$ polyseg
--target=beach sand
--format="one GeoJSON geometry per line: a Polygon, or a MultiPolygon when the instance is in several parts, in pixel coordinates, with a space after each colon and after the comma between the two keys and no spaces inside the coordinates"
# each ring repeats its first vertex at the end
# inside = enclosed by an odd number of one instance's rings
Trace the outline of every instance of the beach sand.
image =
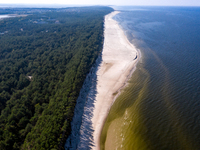
{"type": "Polygon", "coordinates": [[[100,150],[100,138],[101,132],[107,116],[112,105],[114,101],[119,94],[121,89],[125,86],[127,81],[130,77],[136,66],[137,62],[139,58],[139,53],[135,47],[128,40],[123,31],[115,20],[111,18],[120,12],[115,11],[105,16],[104,42],[104,45],[102,53],[102,61],[99,68],[97,72],[97,92],[95,106],[92,120],[94,132],[93,134],[94,140],[94,147],[91,147],[95,150],[100,150]]]}

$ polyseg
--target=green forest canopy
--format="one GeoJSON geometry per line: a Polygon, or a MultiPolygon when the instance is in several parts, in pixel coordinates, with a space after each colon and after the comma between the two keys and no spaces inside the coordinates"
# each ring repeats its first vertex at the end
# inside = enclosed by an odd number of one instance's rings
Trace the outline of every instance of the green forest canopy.
{"type": "Polygon", "coordinates": [[[43,150],[52,149],[64,149],[64,144],[71,130],[70,126],[76,101],[84,80],[92,65],[102,50],[103,38],[103,26],[104,16],[113,10],[108,7],[81,7],[77,8],[64,8],[60,9],[40,8],[31,9],[27,8],[9,9],[0,9],[0,14],[26,14],[26,16],[17,17],[0,20],[0,114],[0,150],[17,149],[32,149],[43,150]]]}

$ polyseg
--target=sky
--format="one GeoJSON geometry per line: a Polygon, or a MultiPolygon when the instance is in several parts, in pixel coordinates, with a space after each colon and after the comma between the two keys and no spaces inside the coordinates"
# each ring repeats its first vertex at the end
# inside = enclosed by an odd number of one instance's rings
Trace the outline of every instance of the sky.
{"type": "Polygon", "coordinates": [[[200,6],[200,0],[0,0],[0,4],[56,4],[77,5],[145,5],[162,6],[200,6]]]}

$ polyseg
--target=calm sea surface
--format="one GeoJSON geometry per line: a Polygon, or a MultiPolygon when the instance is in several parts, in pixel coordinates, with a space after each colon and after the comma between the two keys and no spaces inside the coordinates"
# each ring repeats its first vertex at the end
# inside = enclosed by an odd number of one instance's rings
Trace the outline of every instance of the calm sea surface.
{"type": "Polygon", "coordinates": [[[112,107],[104,127],[101,138],[101,149],[147,150],[200,150],[200,7],[117,7],[116,9],[122,11],[114,17],[120,24],[126,33],[129,39],[142,53],[142,57],[132,77],[128,86],[117,99],[112,107]]]}

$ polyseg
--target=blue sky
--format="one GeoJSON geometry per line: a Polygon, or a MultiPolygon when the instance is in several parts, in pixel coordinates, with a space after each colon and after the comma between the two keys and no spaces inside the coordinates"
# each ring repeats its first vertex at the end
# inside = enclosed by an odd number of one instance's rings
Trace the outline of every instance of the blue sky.
{"type": "Polygon", "coordinates": [[[70,4],[81,5],[149,5],[168,6],[200,6],[200,0],[16,0],[5,0],[1,2],[0,2],[1,4],[5,3],[3,4],[67,4],[72,5],[70,4]]]}

